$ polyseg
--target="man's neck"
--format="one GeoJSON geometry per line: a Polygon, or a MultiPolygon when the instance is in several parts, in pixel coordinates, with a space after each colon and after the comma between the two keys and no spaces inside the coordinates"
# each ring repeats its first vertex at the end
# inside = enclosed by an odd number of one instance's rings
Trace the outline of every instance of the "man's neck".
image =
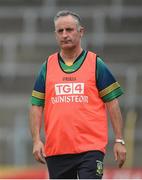
{"type": "Polygon", "coordinates": [[[65,63],[69,65],[72,65],[73,63],[76,59],[81,53],[83,49],[81,48],[80,48],[76,50],[61,50],[61,53],[60,54],[65,63]]]}

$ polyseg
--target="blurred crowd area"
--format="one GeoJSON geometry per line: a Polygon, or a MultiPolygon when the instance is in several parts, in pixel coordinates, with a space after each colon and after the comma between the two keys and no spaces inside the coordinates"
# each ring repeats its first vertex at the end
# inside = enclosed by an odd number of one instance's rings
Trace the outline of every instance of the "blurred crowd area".
{"type": "MultiPolygon", "coordinates": [[[[82,18],[83,25],[86,29],[82,44],[83,48],[89,50],[96,52],[109,66],[124,90],[125,94],[120,99],[120,103],[124,120],[124,133],[128,154],[127,162],[124,167],[133,168],[135,167],[140,168],[142,165],[142,159],[141,155],[142,149],[142,68],[142,0],[83,0],[0,0],[0,166],[14,166],[35,165],[36,163],[32,155],[32,142],[29,130],[28,113],[28,109],[30,105],[30,98],[36,76],[41,65],[50,54],[58,50],[54,34],[53,16],[60,10],[67,9],[77,12],[82,18]]],[[[109,122],[109,144],[107,150],[107,155],[105,159],[105,167],[116,167],[112,150],[114,138],[111,126],[109,122]]]]}

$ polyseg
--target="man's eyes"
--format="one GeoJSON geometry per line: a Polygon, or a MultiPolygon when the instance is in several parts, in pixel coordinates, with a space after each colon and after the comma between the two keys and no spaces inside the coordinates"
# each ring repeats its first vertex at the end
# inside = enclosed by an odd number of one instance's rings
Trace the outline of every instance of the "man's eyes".
{"type": "Polygon", "coordinates": [[[66,31],[70,32],[74,30],[72,28],[68,28],[67,27],[66,31]]]}
{"type": "Polygon", "coordinates": [[[56,32],[60,33],[63,32],[63,29],[60,29],[56,32]]]}
{"type": "MultiPolygon", "coordinates": [[[[65,31],[70,32],[74,30],[71,28],[66,28],[65,31]]],[[[60,29],[56,32],[61,33],[65,30],[64,29],[60,29]]]]}

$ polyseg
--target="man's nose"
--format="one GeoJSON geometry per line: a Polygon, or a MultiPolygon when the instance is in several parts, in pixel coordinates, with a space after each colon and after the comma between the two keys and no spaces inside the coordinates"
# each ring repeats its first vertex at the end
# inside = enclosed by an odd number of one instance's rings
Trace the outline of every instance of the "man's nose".
{"type": "Polygon", "coordinates": [[[62,33],[63,37],[67,37],[67,31],[65,30],[63,30],[63,35],[62,33]]]}

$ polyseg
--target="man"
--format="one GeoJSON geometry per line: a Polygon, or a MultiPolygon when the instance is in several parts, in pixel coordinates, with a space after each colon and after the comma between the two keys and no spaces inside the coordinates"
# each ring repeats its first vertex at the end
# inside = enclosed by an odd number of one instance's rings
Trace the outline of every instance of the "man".
{"type": "Polygon", "coordinates": [[[81,39],[84,33],[84,29],[81,25],[80,17],[75,13],[68,11],[59,11],[54,19],[56,38],[60,48],[60,52],[58,53],[52,54],[42,66],[34,87],[32,94],[32,105],[30,111],[30,125],[33,141],[33,153],[36,160],[42,163],[47,163],[50,178],[63,179],[63,178],[70,179],[81,178],[90,179],[101,179],[103,174],[103,161],[105,153],[105,148],[107,144],[107,123],[106,106],[109,112],[115,136],[114,145],[114,155],[119,167],[122,167],[126,158],[126,151],[122,133],[122,118],[117,97],[121,95],[122,91],[120,86],[111,73],[105,64],[95,53],[81,49],[81,39]],[[43,110],[44,110],[45,144],[43,143],[40,137],[40,133],[43,110]]]}

